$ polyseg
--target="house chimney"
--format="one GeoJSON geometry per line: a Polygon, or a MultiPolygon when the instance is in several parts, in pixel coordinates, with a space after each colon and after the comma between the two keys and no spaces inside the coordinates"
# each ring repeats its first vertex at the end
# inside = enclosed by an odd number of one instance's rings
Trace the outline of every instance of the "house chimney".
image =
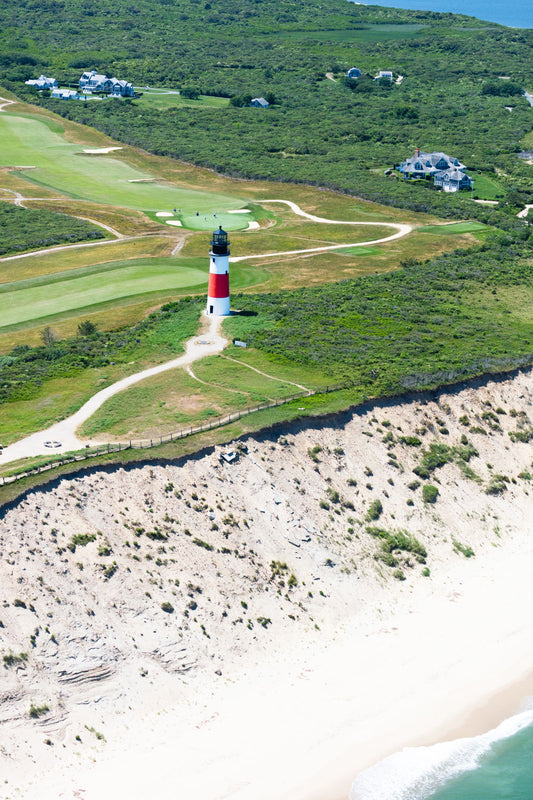
{"type": "Polygon", "coordinates": [[[415,156],[417,159],[420,155],[420,150],[417,146],[417,148],[415,148],[415,156]]]}

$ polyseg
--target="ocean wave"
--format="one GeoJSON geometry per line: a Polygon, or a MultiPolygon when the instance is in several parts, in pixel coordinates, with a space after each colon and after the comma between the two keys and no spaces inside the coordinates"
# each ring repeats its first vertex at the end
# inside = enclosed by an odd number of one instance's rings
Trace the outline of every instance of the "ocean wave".
{"type": "Polygon", "coordinates": [[[477,768],[481,759],[492,747],[494,743],[512,736],[527,727],[533,724],[533,699],[523,711],[504,721],[496,728],[477,737],[463,738],[426,747],[406,748],[394,754],[359,774],[353,783],[349,795],[349,800],[424,800],[453,777],[477,768]]]}

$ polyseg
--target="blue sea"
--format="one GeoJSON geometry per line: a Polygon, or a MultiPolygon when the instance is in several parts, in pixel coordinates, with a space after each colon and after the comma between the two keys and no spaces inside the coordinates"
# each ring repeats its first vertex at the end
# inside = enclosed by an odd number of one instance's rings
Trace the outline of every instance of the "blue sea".
{"type": "Polygon", "coordinates": [[[427,747],[407,748],[361,773],[354,781],[349,796],[350,800],[533,800],[533,702],[525,710],[506,720],[495,729],[477,737],[460,739],[427,747]]]}
{"type": "Polygon", "coordinates": [[[390,0],[386,3],[375,0],[373,4],[405,9],[460,13],[508,26],[522,28],[533,28],[533,2],[529,0],[390,0]]]}

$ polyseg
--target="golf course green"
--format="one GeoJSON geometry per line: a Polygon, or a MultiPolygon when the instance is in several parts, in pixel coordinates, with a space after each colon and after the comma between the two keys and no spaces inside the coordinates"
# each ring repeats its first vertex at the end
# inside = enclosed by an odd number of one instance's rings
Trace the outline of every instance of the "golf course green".
{"type": "Polygon", "coordinates": [[[149,212],[165,211],[173,214],[173,218],[182,222],[182,226],[193,229],[209,230],[221,224],[228,230],[244,230],[253,218],[253,213],[241,214],[226,213],[246,206],[246,201],[238,197],[181,187],[154,180],[152,176],[114,157],[104,149],[86,147],[65,141],[60,124],[36,116],[5,113],[0,116],[0,166],[11,167],[13,172],[17,172],[17,167],[24,167],[23,176],[25,180],[55,190],[74,199],[124,207],[149,212]],[[84,150],[95,150],[86,154],[84,150]]]}

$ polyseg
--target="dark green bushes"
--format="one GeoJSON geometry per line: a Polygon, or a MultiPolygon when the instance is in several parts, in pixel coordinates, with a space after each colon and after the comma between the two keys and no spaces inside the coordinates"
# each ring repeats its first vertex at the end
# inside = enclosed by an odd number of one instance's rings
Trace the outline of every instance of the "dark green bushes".
{"type": "Polygon", "coordinates": [[[105,238],[103,232],[90,223],[73,217],[44,210],[36,210],[23,208],[0,201],[0,256],[17,252],[49,247],[53,245],[105,238]]]}

